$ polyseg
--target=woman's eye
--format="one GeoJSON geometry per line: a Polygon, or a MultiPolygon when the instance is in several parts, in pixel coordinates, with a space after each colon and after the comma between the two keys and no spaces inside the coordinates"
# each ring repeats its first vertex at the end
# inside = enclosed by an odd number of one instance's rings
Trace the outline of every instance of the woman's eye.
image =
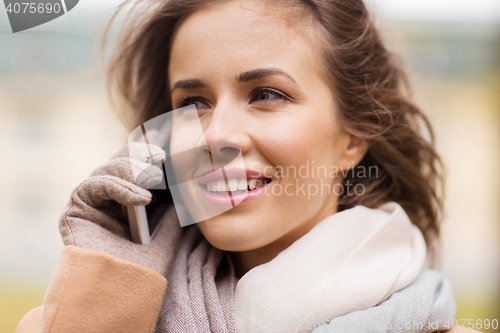
{"type": "Polygon", "coordinates": [[[194,104],[197,109],[199,109],[203,108],[208,107],[207,103],[204,102],[199,100],[195,100],[190,104],[194,104]]]}
{"type": "Polygon", "coordinates": [[[276,99],[287,100],[287,98],[283,95],[275,91],[271,90],[260,90],[260,91],[255,92],[253,101],[263,101],[276,99]]]}
{"type": "Polygon", "coordinates": [[[206,108],[210,108],[210,107],[207,102],[204,101],[197,98],[183,98],[180,103],[179,102],[178,108],[181,108],[190,105],[195,105],[195,106],[197,110],[206,108]]]}

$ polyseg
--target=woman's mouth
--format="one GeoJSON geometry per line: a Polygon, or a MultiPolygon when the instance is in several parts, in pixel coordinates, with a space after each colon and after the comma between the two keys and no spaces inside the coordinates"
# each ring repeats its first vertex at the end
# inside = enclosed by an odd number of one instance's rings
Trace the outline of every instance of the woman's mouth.
{"type": "Polygon", "coordinates": [[[230,170],[224,171],[220,170],[200,177],[198,185],[205,200],[212,205],[230,208],[249,201],[264,193],[265,188],[272,182],[272,178],[267,178],[258,173],[247,170],[230,170]],[[242,178],[241,175],[247,175],[247,178],[242,178]]]}
{"type": "Polygon", "coordinates": [[[229,191],[233,195],[243,193],[248,191],[252,191],[271,182],[272,180],[268,178],[258,179],[253,178],[249,179],[236,179],[228,179],[227,183],[223,180],[214,181],[206,184],[206,187],[209,192],[216,194],[225,195],[229,195],[229,191]]]}

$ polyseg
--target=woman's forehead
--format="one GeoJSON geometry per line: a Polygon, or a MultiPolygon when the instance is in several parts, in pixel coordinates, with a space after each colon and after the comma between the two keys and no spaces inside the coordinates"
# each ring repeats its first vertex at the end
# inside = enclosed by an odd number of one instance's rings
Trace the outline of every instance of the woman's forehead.
{"type": "Polygon", "coordinates": [[[170,81],[186,78],[183,76],[221,74],[221,67],[227,75],[235,76],[235,74],[258,68],[279,67],[296,75],[301,75],[297,71],[310,73],[314,68],[318,67],[319,54],[305,36],[296,29],[290,27],[287,21],[276,15],[262,11],[265,7],[259,2],[251,1],[243,5],[238,0],[201,9],[190,16],[180,25],[173,38],[169,68],[170,81]]]}

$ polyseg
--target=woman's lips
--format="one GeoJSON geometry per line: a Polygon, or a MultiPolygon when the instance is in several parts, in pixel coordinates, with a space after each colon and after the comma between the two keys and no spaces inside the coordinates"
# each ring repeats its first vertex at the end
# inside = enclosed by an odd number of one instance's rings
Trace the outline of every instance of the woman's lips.
{"type": "Polygon", "coordinates": [[[242,204],[254,199],[264,193],[265,189],[272,183],[270,182],[266,184],[252,190],[243,192],[244,193],[232,194],[230,191],[223,195],[211,192],[207,190],[206,186],[201,185],[200,188],[202,195],[207,202],[213,205],[221,207],[234,207],[242,204]]]}
{"type": "Polygon", "coordinates": [[[228,169],[224,168],[225,169],[218,169],[214,171],[210,171],[204,172],[201,176],[197,177],[197,184],[201,185],[220,180],[235,179],[248,178],[246,179],[255,178],[263,178],[261,179],[268,178],[264,174],[258,171],[249,169],[233,168],[228,169]]]}
{"type": "MultiPolygon", "coordinates": [[[[249,179],[259,179],[263,180],[268,179],[263,175],[265,174],[255,170],[238,168],[226,168],[213,171],[204,172],[197,180],[201,192],[203,197],[209,204],[220,207],[234,207],[254,199],[263,193],[264,193],[265,189],[271,182],[251,190],[245,189],[244,192],[235,194],[230,191],[219,191],[225,194],[220,194],[212,192],[207,189],[207,184],[223,181],[224,183],[224,188],[228,189],[229,181],[235,179],[239,181],[245,179],[247,184],[249,179]]],[[[241,190],[233,191],[234,192],[241,192],[241,190]]]]}

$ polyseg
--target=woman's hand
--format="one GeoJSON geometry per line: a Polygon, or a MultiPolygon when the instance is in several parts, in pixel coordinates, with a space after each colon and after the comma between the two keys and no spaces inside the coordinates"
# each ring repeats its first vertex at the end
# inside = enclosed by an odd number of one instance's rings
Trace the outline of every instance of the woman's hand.
{"type": "Polygon", "coordinates": [[[161,168],[161,164],[165,157],[165,152],[157,146],[137,143],[131,143],[123,147],[107,162],[98,168],[73,191],[69,202],[61,218],[59,228],[65,245],[74,245],[78,247],[101,252],[133,262],[155,271],[164,276],[174,249],[174,240],[180,236],[181,230],[174,207],[166,213],[163,223],[152,242],[146,245],[133,244],[130,239],[127,215],[122,205],[147,205],[151,199],[151,194],[147,189],[161,182],[163,176],[161,168]]]}

